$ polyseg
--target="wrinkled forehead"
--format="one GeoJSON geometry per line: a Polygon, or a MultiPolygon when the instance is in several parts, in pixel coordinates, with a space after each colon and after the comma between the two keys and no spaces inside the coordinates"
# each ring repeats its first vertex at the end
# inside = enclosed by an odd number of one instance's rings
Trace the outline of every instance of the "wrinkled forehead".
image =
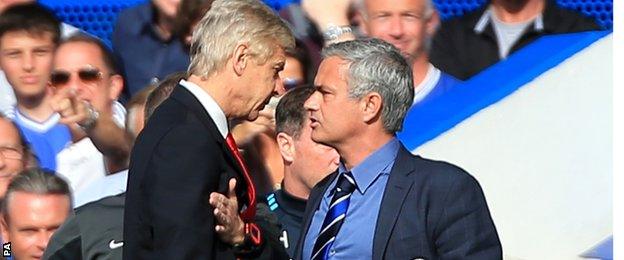
{"type": "Polygon", "coordinates": [[[102,71],[107,71],[107,67],[105,65],[102,52],[99,47],[92,43],[82,42],[69,42],[65,43],[62,43],[58,48],[55,54],[53,64],[53,69],[57,70],[76,71],[82,68],[94,67],[102,71]]]}

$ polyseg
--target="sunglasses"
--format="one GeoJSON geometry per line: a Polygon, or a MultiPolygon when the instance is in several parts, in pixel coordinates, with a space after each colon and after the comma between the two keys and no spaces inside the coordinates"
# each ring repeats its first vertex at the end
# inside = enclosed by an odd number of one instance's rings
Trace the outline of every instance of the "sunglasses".
{"type": "MultiPolygon", "coordinates": [[[[84,83],[92,83],[96,82],[102,78],[103,74],[99,69],[95,68],[82,68],[77,71],[78,78],[84,83]]],[[[51,85],[59,87],[67,84],[70,80],[72,73],[65,71],[60,70],[58,71],[53,71],[50,76],[50,81],[51,85]]]]}

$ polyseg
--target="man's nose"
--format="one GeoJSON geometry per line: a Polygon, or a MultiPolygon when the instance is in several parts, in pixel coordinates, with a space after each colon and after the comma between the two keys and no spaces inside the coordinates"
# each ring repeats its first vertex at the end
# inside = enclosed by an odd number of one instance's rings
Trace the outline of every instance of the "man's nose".
{"type": "Polygon", "coordinates": [[[285,87],[281,78],[279,78],[276,82],[273,95],[276,96],[282,96],[286,91],[285,87]]]}
{"type": "Polygon", "coordinates": [[[25,71],[32,71],[34,68],[34,56],[32,53],[28,53],[24,55],[22,59],[22,69],[25,71]]]}
{"type": "Polygon", "coordinates": [[[395,18],[391,18],[391,23],[390,30],[389,32],[392,37],[396,38],[400,38],[403,36],[404,32],[403,26],[402,22],[400,18],[394,17],[395,18]]]}
{"type": "Polygon", "coordinates": [[[319,107],[318,102],[318,96],[322,95],[317,91],[316,91],[305,101],[304,106],[305,110],[309,110],[313,111],[318,110],[319,107]]]}

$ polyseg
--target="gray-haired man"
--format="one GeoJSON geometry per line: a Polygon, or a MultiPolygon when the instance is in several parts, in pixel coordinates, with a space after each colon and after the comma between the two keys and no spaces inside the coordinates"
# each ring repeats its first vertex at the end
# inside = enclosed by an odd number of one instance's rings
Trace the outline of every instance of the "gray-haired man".
{"type": "Polygon", "coordinates": [[[3,241],[11,243],[11,250],[13,258],[18,260],[31,259],[41,259],[51,236],[61,225],[70,214],[71,210],[71,196],[68,184],[62,179],[53,173],[37,168],[33,168],[24,171],[14,177],[8,187],[4,202],[2,206],[3,218],[1,219],[3,228],[3,241]]]}
{"type": "Polygon", "coordinates": [[[334,147],[342,158],[337,171],[318,183],[310,194],[297,251],[297,258],[312,259],[501,259],[503,252],[482,191],[477,181],[465,171],[449,163],[429,160],[411,154],[396,138],[395,133],[400,130],[406,113],[412,102],[414,92],[411,68],[396,48],[380,40],[369,39],[343,42],[331,45],[323,50],[323,58],[315,82],[317,90],[304,105],[311,114],[312,140],[334,147]]]}

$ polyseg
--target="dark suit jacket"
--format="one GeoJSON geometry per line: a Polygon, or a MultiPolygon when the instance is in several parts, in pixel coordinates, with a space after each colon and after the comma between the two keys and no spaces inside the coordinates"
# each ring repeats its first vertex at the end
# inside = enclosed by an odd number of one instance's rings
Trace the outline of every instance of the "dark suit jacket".
{"type": "MultiPolygon", "coordinates": [[[[213,210],[209,203],[209,193],[216,191],[227,195],[228,180],[233,177],[237,178],[237,192],[240,205],[246,204],[246,186],[240,169],[214,122],[198,100],[185,87],[177,86],[169,98],[158,107],[139,136],[132,153],[127,187],[126,208],[124,216],[124,235],[123,258],[131,260],[144,259],[234,259],[235,257],[230,247],[222,242],[214,231],[215,225],[213,210]]],[[[270,249],[261,252],[271,254],[270,249]]]]}
{"type": "MultiPolygon", "coordinates": [[[[482,191],[477,181],[464,170],[448,163],[424,159],[411,153],[401,146],[388,180],[382,200],[373,241],[373,259],[412,259],[416,258],[431,259],[502,259],[502,251],[500,242],[482,191]]],[[[314,213],[318,208],[324,193],[338,173],[334,173],[317,184],[311,192],[305,214],[301,238],[297,246],[297,257],[301,259],[303,240],[308,232],[319,232],[308,230],[314,213]]]]}

